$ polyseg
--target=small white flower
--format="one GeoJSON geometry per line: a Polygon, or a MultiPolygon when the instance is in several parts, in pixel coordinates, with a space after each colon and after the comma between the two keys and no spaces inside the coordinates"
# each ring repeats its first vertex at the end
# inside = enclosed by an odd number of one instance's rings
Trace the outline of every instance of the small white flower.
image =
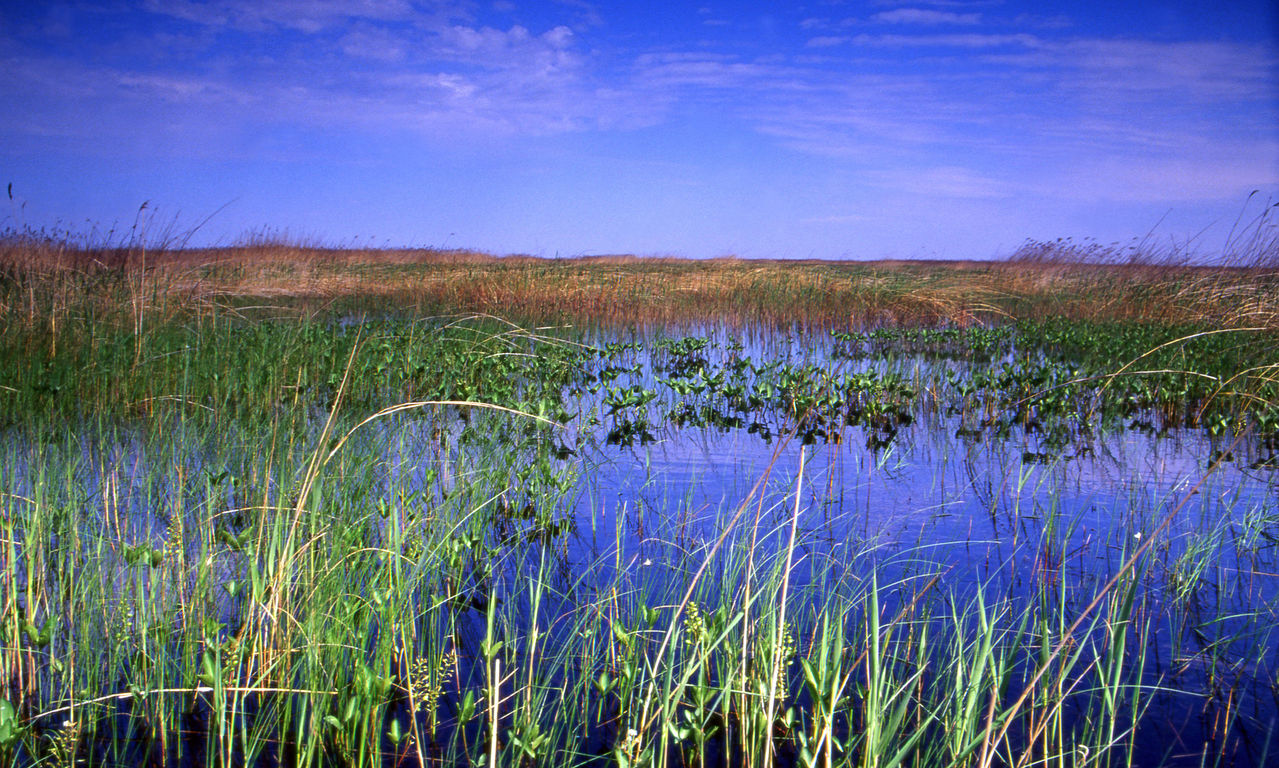
{"type": "Polygon", "coordinates": [[[1134,534],[1134,539],[1139,540],[1140,540],[1142,536],[1141,532],[1138,532],[1134,534]]]}
{"type": "Polygon", "coordinates": [[[651,566],[653,563],[652,559],[647,558],[646,557],[642,564],[644,567],[651,566]]]}

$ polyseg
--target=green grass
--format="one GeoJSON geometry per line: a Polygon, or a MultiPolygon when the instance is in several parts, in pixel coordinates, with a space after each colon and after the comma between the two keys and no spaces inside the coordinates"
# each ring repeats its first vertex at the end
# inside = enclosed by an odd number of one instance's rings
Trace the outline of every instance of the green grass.
{"type": "MultiPolygon", "coordinates": [[[[555,522],[572,468],[551,458],[539,430],[521,442],[506,427],[525,417],[476,413],[466,439],[423,460],[422,420],[390,418],[357,432],[332,455],[334,428],[300,436],[271,427],[203,433],[105,430],[94,443],[127,451],[84,453],[77,437],[9,443],[4,476],[4,667],[21,732],[6,748],[31,760],[93,754],[110,764],[142,752],[230,765],[259,757],[299,764],[479,763],[495,752],[503,763],[590,763],[582,744],[607,744],[605,763],[666,765],[704,762],[727,749],[751,764],[947,765],[1069,763],[1081,755],[1125,754],[1147,693],[1138,684],[1156,606],[1138,585],[1148,577],[1148,558],[1138,559],[1088,616],[1064,594],[1080,585],[1046,582],[1031,600],[1004,599],[982,587],[965,595],[944,587],[942,566],[924,560],[886,584],[873,547],[817,565],[818,582],[791,583],[795,558],[828,556],[793,537],[794,479],[776,478],[723,512],[721,539],[677,570],[653,579],[622,557],[635,549],[625,524],[598,560],[564,576],[559,540],[527,535],[555,522]],[[421,483],[387,456],[407,457],[431,479],[421,483]],[[523,492],[535,507],[523,518],[505,500],[523,492]],[[547,475],[520,474],[540,463],[547,475]]],[[[1195,569],[1213,568],[1215,547],[1190,545],[1169,574],[1169,587],[1181,590],[1195,569]]],[[[675,531],[650,531],[647,538],[674,542],[675,531]]]]}

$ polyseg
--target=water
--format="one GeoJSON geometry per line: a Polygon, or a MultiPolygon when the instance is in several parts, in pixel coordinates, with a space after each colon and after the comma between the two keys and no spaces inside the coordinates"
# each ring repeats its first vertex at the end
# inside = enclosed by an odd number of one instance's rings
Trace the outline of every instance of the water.
{"type": "MultiPolygon", "coordinates": [[[[661,415],[646,414],[653,438],[625,446],[598,444],[583,456],[588,466],[576,508],[579,520],[590,519],[592,536],[571,551],[581,564],[594,562],[613,541],[631,542],[618,559],[652,590],[665,572],[677,586],[664,595],[671,603],[720,538],[755,534],[766,551],[784,548],[792,513],[801,545],[791,578],[797,586],[866,572],[873,562],[882,581],[901,584],[900,605],[928,574],[941,574],[940,590],[960,598],[977,592],[1023,605],[1046,595],[1061,595],[1072,615],[1088,605],[1142,544],[1140,596],[1149,624],[1146,667],[1134,682],[1147,694],[1136,742],[1137,763],[1199,764],[1205,753],[1236,764],[1253,764],[1264,754],[1275,727],[1279,639],[1272,635],[1279,593],[1279,473],[1262,462],[1246,460],[1246,445],[1188,430],[1125,429],[1074,433],[1067,446],[1047,439],[1042,430],[1014,427],[999,436],[965,429],[971,418],[936,409],[896,428],[886,446],[867,425],[828,427],[821,439],[805,446],[784,418],[772,424],[771,441],[739,428],[675,428],[661,415]],[[748,512],[732,532],[726,522],[745,506],[748,512]],[[1222,454],[1238,454],[1241,459],[1213,464],[1222,454]]],[[[954,371],[953,361],[896,359],[888,368],[917,383],[939,365],[954,371]]],[[[820,361],[831,348],[783,345],[765,352],[769,360],[820,361]]],[[[846,361],[838,365],[875,371],[874,365],[846,361]]]]}
{"type": "MultiPolygon", "coordinates": [[[[1203,750],[1220,751],[1230,763],[1252,764],[1275,726],[1278,639],[1270,634],[1279,597],[1279,487],[1273,474],[1227,464],[1206,472],[1213,442],[1201,436],[1124,433],[1096,441],[1096,450],[1079,459],[1025,464],[1025,439],[973,441],[954,437],[955,419],[915,426],[887,451],[869,451],[855,428],[839,444],[801,446],[794,440],[780,449],[744,432],[673,431],[645,447],[602,449],[577,509],[596,520],[595,531],[621,520],[639,542],[621,556],[630,569],[688,574],[706,555],[731,513],[750,500],[755,483],[764,478],[768,496],[763,525],[768,546],[781,547],[798,485],[798,528],[803,547],[792,577],[800,585],[845,562],[878,563],[882,579],[916,585],[910,574],[942,574],[941,588],[961,598],[979,588],[992,598],[1032,601],[1045,581],[1063,582],[1062,592],[1076,609],[1087,604],[1139,545],[1158,537],[1144,560],[1144,596],[1153,612],[1148,665],[1139,682],[1151,692],[1139,732],[1138,763],[1197,764],[1203,750]],[[1213,561],[1206,573],[1194,571],[1199,560],[1213,561]],[[798,475],[800,450],[806,452],[803,476],[798,475]]],[[[584,563],[597,556],[598,540],[613,541],[611,529],[577,548],[584,563]]]]}

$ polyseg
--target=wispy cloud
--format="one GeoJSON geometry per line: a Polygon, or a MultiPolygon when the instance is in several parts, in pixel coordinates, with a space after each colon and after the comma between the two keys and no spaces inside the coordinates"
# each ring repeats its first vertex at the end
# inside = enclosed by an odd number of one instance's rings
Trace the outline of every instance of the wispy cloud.
{"type": "Polygon", "coordinates": [[[144,6],[148,11],[207,26],[220,27],[228,26],[251,31],[262,31],[274,28],[286,28],[314,34],[354,20],[372,20],[389,21],[413,18],[421,13],[423,6],[404,0],[213,0],[206,2],[191,0],[146,0],[144,6]]]}
{"type": "Polygon", "coordinates": [[[843,45],[849,41],[848,36],[831,36],[819,36],[811,38],[806,42],[806,46],[812,48],[828,48],[843,45]]]}
{"type": "Polygon", "coordinates": [[[1009,198],[1025,190],[1024,184],[1011,182],[961,166],[948,165],[930,167],[894,169],[890,171],[879,170],[869,173],[869,179],[875,184],[923,198],[934,197],[969,199],[996,199],[1009,198]]]}
{"type": "Polygon", "coordinates": [[[363,58],[386,62],[398,62],[406,59],[408,47],[402,36],[372,25],[361,23],[356,25],[338,40],[338,46],[345,55],[355,58],[363,58]]]}
{"type": "MultiPolygon", "coordinates": [[[[920,166],[921,158],[970,157],[984,164],[1002,156],[1013,174],[1036,174],[1048,180],[1033,191],[1075,198],[1083,188],[1097,199],[1166,200],[1229,197],[1252,185],[1274,184],[1279,173],[1274,122],[1279,115],[1273,96],[1273,79],[1279,65],[1276,52],[1260,44],[1076,38],[1056,41],[1020,32],[1012,34],[858,36],[847,41],[872,50],[890,47],[921,51],[908,69],[897,59],[885,74],[874,75],[824,66],[811,68],[673,53],[643,61],[650,84],[672,91],[688,88],[735,95],[736,115],[795,151],[854,162],[867,169],[864,177],[876,185],[962,198],[997,198],[1031,190],[981,170],[949,164],[920,166]],[[978,50],[958,67],[950,57],[936,57],[938,47],[978,50]],[[1077,169],[1086,167],[1097,181],[1083,185],[1077,169]]],[[[810,38],[809,48],[835,48],[844,38],[810,38]]]]}
{"type": "Polygon", "coordinates": [[[648,90],[655,89],[669,91],[691,88],[707,89],[729,95],[739,89],[765,87],[768,83],[777,88],[793,78],[795,71],[789,66],[740,60],[735,56],[692,52],[644,54],[635,60],[636,82],[648,90]]]}
{"type": "Polygon", "coordinates": [[[1143,156],[1109,155],[1087,157],[1035,180],[1028,187],[1034,194],[1078,201],[1154,202],[1173,200],[1241,200],[1252,190],[1279,188],[1279,151],[1274,143],[1257,141],[1222,145],[1203,146],[1202,142],[1188,142],[1170,152],[1151,153],[1143,156]]]}
{"type": "Polygon", "coordinates": [[[197,56],[173,40],[173,58],[182,58],[185,66],[160,70],[143,61],[110,66],[48,56],[18,58],[24,76],[0,92],[27,91],[26,103],[44,105],[29,111],[30,122],[57,123],[88,137],[101,129],[78,115],[135,109],[134,131],[162,131],[173,118],[164,105],[181,105],[187,116],[200,115],[231,135],[269,124],[402,134],[417,131],[441,140],[464,141],[492,136],[541,135],[592,128],[651,123],[645,105],[588,69],[584,50],[571,27],[560,23],[535,30],[518,24],[502,28],[465,23],[465,6],[385,0],[306,2],[290,0],[219,0],[209,3],[144,1],[147,10],[213,32],[197,56]],[[307,39],[279,40],[273,28],[304,35],[307,39]]]}
{"type": "Polygon", "coordinates": [[[1050,58],[1047,63],[1073,73],[1072,77],[1081,89],[1101,89],[1104,93],[1157,94],[1170,97],[1169,108],[1187,99],[1217,102],[1238,99],[1275,101],[1273,77],[1279,69],[1279,51],[1264,45],[1206,41],[1175,42],[1123,39],[1078,39],[1052,45],[1046,52],[1050,58]]]}
{"type": "Polygon", "coordinates": [[[502,70],[519,80],[550,78],[571,73],[579,69],[582,60],[574,49],[574,34],[567,26],[557,26],[538,35],[519,25],[503,30],[485,27],[477,28],[455,25],[438,31],[429,42],[429,53],[421,58],[426,61],[445,60],[484,70],[502,70]]]}
{"type": "Polygon", "coordinates": [[[876,13],[871,17],[872,21],[883,23],[923,25],[931,26],[936,25],[975,25],[981,22],[981,13],[959,13],[917,8],[901,8],[895,10],[876,13]]]}
{"type": "Polygon", "coordinates": [[[858,45],[867,46],[895,48],[950,48],[973,49],[1004,47],[1037,47],[1042,41],[1034,35],[1025,33],[996,34],[990,33],[910,34],[869,34],[863,33],[850,38],[850,42],[858,45]]]}

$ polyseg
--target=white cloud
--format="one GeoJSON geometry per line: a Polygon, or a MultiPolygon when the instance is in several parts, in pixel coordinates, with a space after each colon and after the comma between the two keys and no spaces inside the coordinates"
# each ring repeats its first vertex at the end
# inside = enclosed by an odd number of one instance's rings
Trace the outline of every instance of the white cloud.
{"type": "Polygon", "coordinates": [[[243,92],[221,82],[207,78],[170,75],[122,73],[107,76],[120,90],[146,100],[159,100],[171,102],[230,102],[243,103],[247,101],[243,92]]]}
{"type": "Polygon", "coordinates": [[[1220,199],[1279,184],[1278,104],[1273,99],[1277,54],[1261,46],[1226,42],[1172,42],[1099,39],[1050,40],[1027,34],[872,37],[859,40],[902,47],[940,44],[979,51],[955,69],[953,56],[922,55],[909,67],[898,58],[887,74],[868,75],[859,69],[838,69],[838,59],[828,57],[810,69],[792,63],[769,65],[701,54],[667,55],[646,59],[645,81],[659,91],[677,94],[672,100],[732,98],[732,115],[795,151],[838,159],[869,170],[866,177],[882,187],[954,198],[995,200],[1030,192],[1050,197],[1136,201],[1220,199]],[[944,160],[963,157],[963,167],[944,160]]]}
{"type": "Polygon", "coordinates": [[[926,25],[941,25],[945,24],[964,25],[974,25],[981,22],[981,13],[958,13],[916,8],[903,8],[894,10],[882,12],[875,14],[871,17],[873,21],[884,23],[926,25]]]}
{"type": "Polygon", "coordinates": [[[808,39],[806,46],[810,48],[823,48],[839,46],[848,42],[849,38],[845,36],[819,36],[808,39]]]}
{"type": "Polygon", "coordinates": [[[800,224],[830,225],[842,225],[853,224],[873,220],[873,217],[866,214],[858,213],[842,213],[834,214],[804,217],[798,220],[800,224]]]}
{"type": "Polygon", "coordinates": [[[264,31],[273,27],[293,29],[312,34],[355,20],[402,20],[412,18],[421,10],[408,0],[214,0],[210,2],[196,2],[192,0],[146,0],[144,7],[151,12],[170,16],[203,25],[218,27],[229,26],[252,31],[264,31]]]}
{"type": "Polygon", "coordinates": [[[734,89],[759,86],[770,80],[779,85],[790,77],[789,69],[772,65],[741,61],[731,56],[699,53],[642,54],[635,60],[639,81],[645,89],[678,89],[694,87],[720,91],[729,96],[734,89]]]}
{"type": "Polygon", "coordinates": [[[569,47],[573,40],[573,32],[569,27],[560,25],[555,27],[542,35],[542,39],[553,48],[560,49],[569,47]]]}
{"type": "Polygon", "coordinates": [[[594,3],[586,0],[552,0],[556,5],[572,9],[575,13],[575,24],[582,27],[598,27],[604,24],[604,20],[594,3]]]}
{"type": "Polygon", "coordinates": [[[1265,46],[1217,42],[1163,42],[1136,40],[1075,40],[1049,46],[1053,64],[1077,72],[1079,87],[1099,90],[1112,95],[1118,93],[1138,94],[1191,95],[1198,99],[1217,101],[1236,98],[1273,100],[1274,73],[1279,70],[1279,53],[1265,46]]]}
{"type": "Polygon", "coordinates": [[[1253,189],[1279,189],[1279,146],[1272,142],[1243,142],[1205,146],[1202,141],[1188,140],[1181,145],[1161,151],[1136,154],[1114,154],[1081,158],[1078,162],[1049,174],[1035,184],[1035,193],[1082,201],[1098,201],[1149,202],[1242,199],[1253,189]]]}
{"type": "Polygon", "coordinates": [[[881,35],[859,34],[851,41],[859,45],[895,48],[926,47],[942,47],[974,49],[1012,46],[1025,47],[1037,47],[1042,41],[1034,35],[1022,33],[1008,34],[990,34],[971,33],[963,34],[906,35],[898,34],[885,34],[881,35]]]}
{"type": "Polygon", "coordinates": [[[581,60],[571,49],[574,39],[572,31],[566,27],[558,26],[540,35],[535,35],[522,26],[514,26],[504,31],[487,27],[475,28],[455,25],[442,30],[427,46],[423,53],[427,58],[439,58],[487,69],[519,70],[524,74],[549,74],[575,69],[581,60]]]}
{"type": "Polygon", "coordinates": [[[966,199],[994,199],[1011,197],[1020,190],[1021,186],[1004,181],[966,167],[946,165],[918,168],[906,166],[887,171],[883,170],[870,173],[868,177],[877,185],[926,198],[939,197],[966,199]]]}
{"type": "Polygon", "coordinates": [[[387,62],[396,62],[404,60],[406,56],[406,44],[401,36],[381,28],[365,24],[356,26],[338,40],[338,45],[344,54],[352,57],[369,59],[387,62]]]}
{"type": "Polygon", "coordinates": [[[1011,22],[1012,26],[1019,28],[1027,27],[1048,30],[1058,30],[1065,29],[1075,26],[1075,21],[1068,16],[1062,14],[1047,16],[1023,13],[1016,16],[1011,22]]]}

